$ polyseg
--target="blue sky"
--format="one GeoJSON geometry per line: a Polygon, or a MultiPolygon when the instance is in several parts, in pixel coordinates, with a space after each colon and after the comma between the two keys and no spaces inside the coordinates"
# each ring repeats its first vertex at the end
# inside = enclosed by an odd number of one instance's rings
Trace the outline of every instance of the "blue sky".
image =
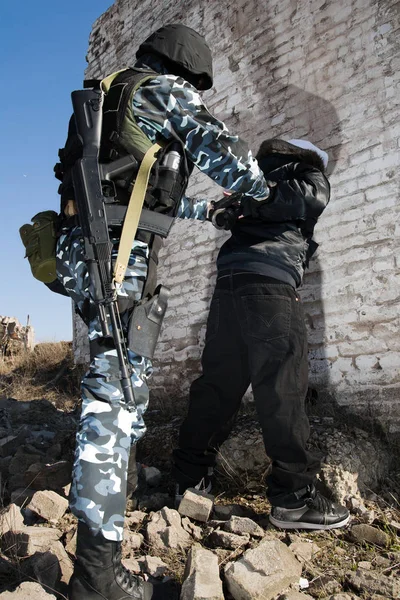
{"type": "Polygon", "coordinates": [[[57,160],[58,148],[63,146],[71,110],[70,91],[81,88],[86,63],[85,59],[91,27],[95,19],[113,4],[113,0],[69,0],[65,2],[22,0],[15,2],[4,0],[0,10],[0,52],[2,67],[2,91],[0,98],[1,149],[0,164],[1,199],[0,270],[1,283],[0,315],[15,316],[24,324],[28,314],[35,329],[37,341],[70,340],[72,336],[70,300],[52,293],[41,283],[32,277],[18,232],[20,226],[30,221],[31,217],[41,210],[53,209],[58,211],[59,199],[57,192],[58,184],[53,175],[53,166],[57,160]]]}

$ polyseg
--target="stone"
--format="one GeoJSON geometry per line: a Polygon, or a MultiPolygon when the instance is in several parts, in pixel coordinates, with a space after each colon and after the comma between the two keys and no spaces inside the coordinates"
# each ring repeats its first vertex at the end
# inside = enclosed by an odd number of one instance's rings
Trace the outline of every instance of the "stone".
{"type": "Polygon", "coordinates": [[[170,548],[174,548],[184,550],[191,545],[192,541],[191,537],[182,527],[180,514],[175,510],[165,507],[160,511],[154,513],[146,527],[146,537],[151,546],[161,549],[170,548]]]}
{"type": "Polygon", "coordinates": [[[239,548],[248,544],[250,540],[249,534],[239,535],[220,530],[218,530],[211,533],[208,538],[209,543],[214,547],[220,547],[233,550],[239,548]]]}
{"type": "Polygon", "coordinates": [[[9,456],[14,454],[25,440],[29,433],[29,429],[25,426],[15,435],[10,435],[0,438],[0,457],[4,457],[9,456]]]}
{"type": "Polygon", "coordinates": [[[191,535],[194,539],[198,541],[202,538],[203,534],[202,529],[198,526],[191,522],[189,518],[185,516],[182,520],[182,526],[185,531],[191,535]]]}
{"type": "Polygon", "coordinates": [[[24,520],[19,507],[15,504],[10,504],[1,512],[0,517],[0,536],[3,535],[9,531],[13,531],[20,530],[24,524],[24,520]]]}
{"type": "Polygon", "coordinates": [[[141,525],[141,524],[147,517],[148,516],[146,512],[141,511],[137,510],[138,511],[133,511],[128,513],[125,519],[125,523],[130,527],[136,525],[141,525]]]}
{"type": "Polygon", "coordinates": [[[126,550],[130,551],[128,552],[139,550],[144,540],[144,536],[139,533],[133,532],[128,529],[124,531],[124,537],[123,544],[126,550]]]}
{"type": "Polygon", "coordinates": [[[168,569],[168,565],[158,557],[148,555],[138,561],[142,570],[149,575],[156,578],[163,577],[168,569]]]}
{"type": "Polygon", "coordinates": [[[18,488],[11,490],[11,502],[21,507],[26,505],[30,501],[36,490],[27,487],[23,488],[18,488]]]}
{"type": "Polygon", "coordinates": [[[251,519],[244,517],[232,516],[225,524],[223,528],[225,531],[240,535],[244,534],[248,534],[254,537],[260,538],[264,537],[265,533],[263,529],[256,523],[251,519]]]}
{"type": "Polygon", "coordinates": [[[296,557],[301,563],[310,562],[317,553],[321,551],[318,545],[313,542],[301,541],[297,542],[294,542],[289,545],[289,549],[293,552],[296,557]]]}
{"type": "Polygon", "coordinates": [[[22,448],[21,451],[17,451],[10,461],[9,467],[9,471],[10,475],[23,474],[31,465],[40,461],[41,456],[37,453],[25,452],[22,448]]]}
{"type": "Polygon", "coordinates": [[[155,487],[159,485],[160,484],[162,475],[160,470],[155,467],[150,467],[144,466],[141,471],[141,474],[145,481],[147,485],[151,487],[155,487]]]}
{"type": "Polygon", "coordinates": [[[277,600],[314,600],[313,597],[307,594],[300,593],[300,592],[293,591],[284,594],[280,596],[277,600]]]}
{"type": "Polygon", "coordinates": [[[68,508],[68,500],[55,492],[50,490],[44,491],[37,491],[32,498],[27,508],[45,520],[55,524],[65,513],[68,508]]]}
{"type": "Polygon", "coordinates": [[[363,569],[370,570],[372,569],[372,563],[369,561],[360,561],[357,566],[358,566],[359,569],[363,569]]]}
{"type": "Polygon", "coordinates": [[[384,575],[377,574],[373,572],[361,569],[359,569],[355,572],[347,572],[346,579],[350,585],[358,591],[369,596],[373,594],[378,594],[395,598],[400,598],[400,582],[398,579],[390,578],[384,575]]]}
{"type": "Polygon", "coordinates": [[[344,593],[340,593],[338,594],[334,594],[329,597],[329,600],[359,600],[359,597],[353,594],[344,593]]]}
{"type": "Polygon", "coordinates": [[[207,522],[213,508],[214,496],[196,490],[192,487],[185,491],[185,492],[179,505],[178,512],[182,515],[201,522],[207,522]]]}
{"type": "Polygon", "coordinates": [[[135,574],[138,574],[142,572],[142,568],[140,564],[138,559],[133,557],[127,558],[123,557],[122,562],[126,568],[130,571],[135,574]]]}
{"type": "Polygon", "coordinates": [[[158,511],[169,504],[171,501],[171,496],[167,493],[156,493],[149,496],[145,496],[139,500],[138,507],[140,511],[144,510],[151,511],[158,511]]]}
{"type": "Polygon", "coordinates": [[[224,600],[222,584],[219,573],[218,558],[211,551],[196,545],[190,549],[186,565],[180,600],[224,600]]]}
{"type": "Polygon", "coordinates": [[[49,550],[57,556],[61,570],[61,582],[67,584],[68,584],[73,572],[73,564],[65,549],[63,545],[60,541],[55,541],[51,543],[49,550]]]}
{"type": "Polygon", "coordinates": [[[31,582],[23,582],[15,591],[11,592],[3,592],[0,596],[0,600],[56,600],[56,598],[53,594],[47,593],[39,583],[31,582]]]}
{"type": "Polygon", "coordinates": [[[65,549],[67,553],[73,556],[75,556],[76,551],[77,539],[77,529],[75,528],[71,528],[67,533],[65,539],[65,549]]]}
{"type": "Polygon", "coordinates": [[[342,587],[338,581],[332,577],[326,575],[322,575],[312,580],[314,581],[310,582],[310,591],[316,594],[321,595],[329,595],[337,593],[342,591],[342,587]]]}
{"type": "Polygon", "coordinates": [[[367,524],[356,524],[351,527],[350,534],[351,538],[355,541],[359,543],[368,543],[383,547],[386,547],[390,545],[390,536],[384,532],[377,528],[367,524]]]}
{"type": "Polygon", "coordinates": [[[37,552],[24,561],[23,561],[21,570],[25,575],[41,584],[46,590],[55,590],[58,586],[61,580],[61,570],[58,558],[53,552],[49,551],[45,552],[37,552]]]}
{"type": "Polygon", "coordinates": [[[61,492],[65,486],[70,483],[72,474],[72,466],[70,462],[63,460],[52,464],[48,464],[44,465],[40,463],[36,463],[31,465],[25,474],[25,484],[37,490],[51,490],[61,492]]]}
{"type": "Polygon", "coordinates": [[[255,548],[247,550],[239,560],[227,564],[224,570],[226,582],[229,591],[235,600],[271,600],[290,585],[298,582],[301,574],[302,568],[300,563],[286,545],[278,540],[264,538],[255,548]]]}
{"type": "Polygon", "coordinates": [[[52,528],[28,526],[18,531],[8,532],[3,535],[0,541],[3,552],[12,556],[17,556],[24,557],[33,555],[36,552],[45,552],[52,546],[53,542],[58,541],[62,534],[60,530],[52,528]]]}
{"type": "Polygon", "coordinates": [[[253,509],[236,504],[229,504],[227,505],[214,505],[213,513],[212,517],[216,520],[226,521],[230,519],[232,516],[236,516],[253,518],[256,514],[253,509]]]}

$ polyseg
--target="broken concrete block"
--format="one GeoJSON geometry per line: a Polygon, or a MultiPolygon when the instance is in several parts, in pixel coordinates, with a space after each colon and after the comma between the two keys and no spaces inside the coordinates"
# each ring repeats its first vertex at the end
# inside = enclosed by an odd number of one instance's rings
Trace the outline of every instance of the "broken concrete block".
{"type": "Polygon", "coordinates": [[[217,547],[234,550],[247,544],[250,540],[249,534],[237,535],[229,532],[218,530],[211,533],[208,539],[210,543],[213,547],[217,547]]]}
{"type": "Polygon", "coordinates": [[[140,525],[145,519],[148,516],[146,512],[136,510],[128,513],[126,519],[125,517],[125,522],[127,526],[131,527],[135,525],[140,525]]]}
{"type": "Polygon", "coordinates": [[[181,515],[203,522],[207,522],[213,508],[214,497],[194,489],[195,488],[191,488],[186,490],[180,503],[178,511],[181,515]]]}
{"type": "Polygon", "coordinates": [[[367,524],[356,524],[351,527],[350,534],[353,540],[359,543],[371,543],[380,546],[385,547],[390,545],[390,536],[383,531],[377,528],[367,524]]]}
{"type": "Polygon", "coordinates": [[[65,549],[67,553],[73,556],[75,556],[77,543],[77,529],[75,528],[71,528],[67,533],[65,539],[65,549]]]}
{"type": "Polygon", "coordinates": [[[0,536],[3,535],[9,531],[13,531],[20,530],[24,526],[23,522],[24,520],[19,507],[15,504],[10,504],[1,512],[0,517],[0,536]]]}
{"type": "Polygon", "coordinates": [[[315,555],[320,552],[320,548],[314,542],[300,541],[295,541],[289,545],[289,548],[301,563],[310,562],[315,555]]]}
{"type": "Polygon", "coordinates": [[[0,456],[4,457],[15,454],[15,453],[27,437],[29,432],[28,428],[25,426],[15,435],[9,435],[0,439],[0,456]]]}
{"type": "Polygon", "coordinates": [[[37,490],[52,490],[62,492],[64,487],[70,483],[72,475],[72,466],[70,462],[64,460],[51,464],[44,465],[40,463],[35,463],[30,466],[25,474],[25,484],[37,490]]]}
{"type": "Polygon", "coordinates": [[[11,493],[11,502],[21,507],[26,505],[30,501],[36,490],[27,487],[23,488],[20,487],[15,489],[11,493]]]}
{"type": "Polygon", "coordinates": [[[142,571],[153,577],[163,577],[165,574],[168,568],[167,564],[158,557],[148,555],[138,561],[142,571]]]}
{"type": "Polygon", "coordinates": [[[123,546],[125,551],[128,556],[130,553],[140,549],[141,545],[142,545],[144,540],[144,536],[140,533],[134,532],[128,529],[124,529],[124,535],[123,546]]]}
{"type": "MultiPolygon", "coordinates": [[[[289,592],[284,594],[281,596],[279,596],[278,600],[314,600],[313,597],[307,594],[304,594],[300,592],[292,591],[294,592],[289,592]]],[[[332,598],[329,599],[332,600],[332,598]]]]}
{"type": "Polygon", "coordinates": [[[24,574],[25,575],[41,584],[46,590],[55,590],[61,581],[61,570],[58,558],[53,552],[48,551],[46,552],[37,552],[22,563],[21,569],[24,574]]]}
{"type": "Polygon", "coordinates": [[[192,542],[190,535],[182,528],[180,515],[177,511],[164,507],[161,511],[155,512],[146,527],[146,536],[148,541],[153,547],[162,549],[169,548],[178,548],[183,550],[190,546],[192,542]]]}
{"type": "Polygon", "coordinates": [[[156,487],[160,483],[162,475],[160,471],[160,470],[155,467],[150,467],[144,466],[141,471],[141,475],[142,475],[147,485],[151,487],[156,487]]]}
{"type": "Polygon", "coordinates": [[[61,582],[68,584],[73,572],[73,564],[65,549],[63,545],[60,541],[53,541],[50,546],[49,551],[55,554],[59,562],[60,567],[61,571],[61,582]]]}
{"type": "Polygon", "coordinates": [[[225,568],[225,576],[228,589],[235,600],[272,600],[277,594],[282,593],[291,583],[298,583],[302,569],[301,565],[287,546],[278,540],[270,539],[263,539],[257,547],[247,550],[239,561],[228,563],[225,568]]]}
{"type": "Polygon", "coordinates": [[[256,523],[251,519],[244,517],[233,516],[224,524],[223,528],[225,531],[233,533],[239,535],[248,534],[251,536],[260,538],[264,537],[265,533],[263,529],[256,523]]]}
{"type": "Polygon", "coordinates": [[[188,517],[184,517],[182,520],[182,526],[184,530],[188,533],[196,540],[200,540],[202,537],[203,533],[201,528],[193,523],[192,523],[188,517]]]}
{"type": "Polygon", "coordinates": [[[27,507],[28,509],[49,522],[56,523],[65,513],[68,507],[68,500],[55,492],[50,490],[38,491],[35,493],[27,507]]]}
{"type": "Polygon", "coordinates": [[[47,593],[39,583],[31,582],[23,582],[15,591],[11,592],[5,592],[1,594],[1,600],[56,600],[56,598],[53,594],[47,593]]]}
{"type": "Polygon", "coordinates": [[[1,539],[1,547],[4,553],[13,556],[19,556],[24,557],[33,555],[36,552],[46,552],[52,546],[53,542],[58,541],[63,533],[60,530],[52,528],[30,526],[14,532],[8,531],[1,539]]]}
{"type": "Polygon", "coordinates": [[[181,593],[180,600],[223,600],[224,596],[222,586],[222,582],[219,575],[218,557],[210,551],[197,545],[191,548],[186,565],[183,585],[181,593]]]}
{"type": "Polygon", "coordinates": [[[228,505],[214,505],[213,515],[213,519],[217,520],[221,520],[225,521],[230,519],[233,516],[237,516],[253,518],[257,515],[252,509],[236,504],[230,504],[228,505]]]}

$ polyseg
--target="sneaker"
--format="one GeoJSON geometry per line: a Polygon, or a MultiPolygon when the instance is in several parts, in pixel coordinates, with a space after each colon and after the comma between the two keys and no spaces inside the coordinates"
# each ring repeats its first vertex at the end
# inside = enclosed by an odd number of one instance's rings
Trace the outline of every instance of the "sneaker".
{"type": "Polygon", "coordinates": [[[268,520],[276,527],[283,529],[299,529],[326,530],[343,527],[347,524],[350,518],[349,511],[343,506],[330,500],[319,493],[316,489],[314,485],[308,487],[306,493],[299,501],[300,506],[286,507],[273,506],[268,520]]]}

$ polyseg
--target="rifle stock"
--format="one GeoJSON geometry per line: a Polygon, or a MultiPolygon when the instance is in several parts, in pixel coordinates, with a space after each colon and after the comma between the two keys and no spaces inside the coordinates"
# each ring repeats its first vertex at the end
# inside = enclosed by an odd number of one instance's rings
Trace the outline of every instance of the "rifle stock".
{"type": "Polygon", "coordinates": [[[83,147],[82,158],[78,159],[74,165],[72,175],[80,225],[84,239],[86,260],[93,291],[93,299],[96,306],[103,336],[108,337],[112,335],[117,353],[121,375],[121,383],[127,407],[135,407],[129,360],[119,316],[116,291],[112,276],[112,244],[110,240],[105,209],[106,198],[103,194],[99,161],[102,121],[102,110],[104,95],[101,90],[87,89],[72,92],[72,100],[77,132],[83,147]]]}

